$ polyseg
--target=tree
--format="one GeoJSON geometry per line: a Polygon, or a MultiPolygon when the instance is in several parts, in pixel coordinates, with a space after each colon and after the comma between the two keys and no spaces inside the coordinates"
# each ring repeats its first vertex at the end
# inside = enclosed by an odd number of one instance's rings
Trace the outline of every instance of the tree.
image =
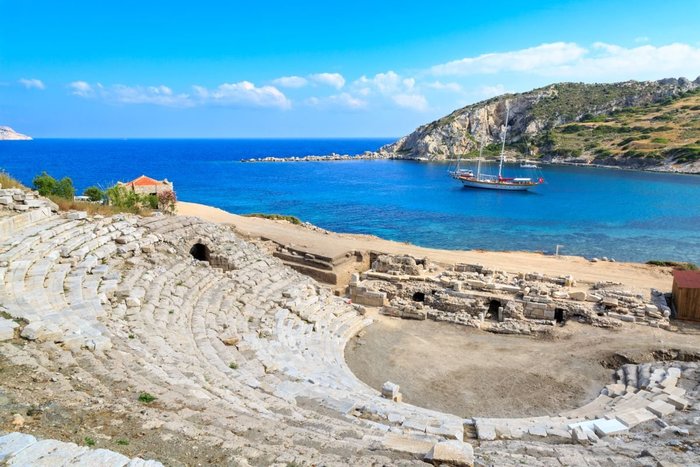
{"type": "Polygon", "coordinates": [[[33,181],[34,186],[41,196],[54,196],[72,201],[75,195],[75,191],[71,178],[65,177],[59,181],[45,172],[42,172],[42,174],[35,177],[33,181]]]}
{"type": "Polygon", "coordinates": [[[106,194],[110,204],[116,207],[132,211],[137,211],[141,203],[141,198],[138,194],[122,185],[114,185],[106,191],[106,194]]]}
{"type": "Polygon", "coordinates": [[[103,190],[96,186],[92,186],[84,189],[83,195],[88,197],[90,201],[96,202],[101,201],[105,198],[105,194],[103,190]]]}

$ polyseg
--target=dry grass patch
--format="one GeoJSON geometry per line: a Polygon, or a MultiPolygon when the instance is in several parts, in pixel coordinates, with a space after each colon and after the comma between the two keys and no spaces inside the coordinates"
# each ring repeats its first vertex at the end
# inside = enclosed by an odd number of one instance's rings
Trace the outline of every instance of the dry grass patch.
{"type": "Polygon", "coordinates": [[[60,211],[69,211],[73,210],[78,211],[85,211],[90,215],[97,215],[110,216],[122,213],[130,213],[144,216],[148,216],[152,214],[152,210],[144,208],[121,208],[110,205],[104,205],[100,203],[70,200],[54,196],[50,196],[49,199],[55,203],[60,211]]]}
{"type": "Polygon", "coordinates": [[[0,187],[4,188],[27,189],[22,183],[5,172],[0,171],[0,187]]]}

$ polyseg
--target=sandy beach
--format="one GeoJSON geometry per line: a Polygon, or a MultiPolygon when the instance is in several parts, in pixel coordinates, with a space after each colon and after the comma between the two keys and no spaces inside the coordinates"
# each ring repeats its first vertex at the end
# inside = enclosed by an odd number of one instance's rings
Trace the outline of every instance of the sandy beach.
{"type": "Polygon", "coordinates": [[[478,263],[488,267],[510,272],[536,272],[552,275],[571,275],[579,282],[588,284],[603,281],[618,282],[641,293],[648,293],[651,287],[666,292],[671,290],[672,280],[671,269],[637,263],[611,262],[591,262],[584,258],[576,256],[553,256],[521,251],[446,250],[426,248],[406,243],[391,241],[368,235],[347,234],[315,230],[304,226],[294,225],[288,222],[236,215],[214,207],[188,202],[177,202],[177,215],[200,217],[208,221],[231,225],[245,237],[268,239],[283,245],[291,245],[326,256],[334,257],[352,250],[382,252],[390,254],[407,254],[417,257],[427,257],[432,261],[445,264],[468,263],[478,263]]]}

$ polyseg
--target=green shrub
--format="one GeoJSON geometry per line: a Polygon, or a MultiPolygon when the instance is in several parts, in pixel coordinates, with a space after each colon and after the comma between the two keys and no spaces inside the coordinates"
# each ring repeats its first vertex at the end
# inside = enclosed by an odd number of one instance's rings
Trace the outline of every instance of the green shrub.
{"type": "Polygon", "coordinates": [[[63,199],[72,200],[75,195],[75,191],[71,178],[65,177],[59,181],[45,172],[42,172],[42,174],[37,176],[33,179],[34,188],[38,191],[41,196],[55,196],[63,199]]]}
{"type": "Polygon", "coordinates": [[[273,220],[284,220],[296,225],[302,224],[301,220],[294,216],[275,214],[253,213],[245,214],[246,217],[256,217],[273,220]]]}
{"type": "Polygon", "coordinates": [[[669,139],[661,137],[656,137],[651,140],[652,143],[665,144],[669,143],[669,139]]]}
{"type": "Polygon", "coordinates": [[[662,260],[651,260],[646,262],[646,264],[651,265],[666,267],[671,267],[675,269],[688,270],[697,270],[698,266],[693,263],[689,262],[664,261],[662,260]]]}
{"type": "Polygon", "coordinates": [[[154,194],[148,194],[150,195],[145,195],[144,199],[143,199],[149,208],[153,209],[158,209],[159,202],[158,201],[158,196],[154,194]]]}
{"type": "Polygon", "coordinates": [[[91,186],[84,190],[83,195],[88,197],[90,201],[97,202],[104,200],[105,195],[104,191],[99,188],[100,187],[95,186],[91,186]]]}
{"type": "Polygon", "coordinates": [[[156,400],[157,398],[149,393],[145,392],[141,392],[138,398],[138,401],[144,403],[148,404],[156,400]]]}
{"type": "Polygon", "coordinates": [[[110,205],[114,206],[118,208],[133,212],[137,212],[143,205],[143,201],[141,196],[135,192],[122,185],[115,185],[106,190],[106,195],[109,201],[110,205]]]}

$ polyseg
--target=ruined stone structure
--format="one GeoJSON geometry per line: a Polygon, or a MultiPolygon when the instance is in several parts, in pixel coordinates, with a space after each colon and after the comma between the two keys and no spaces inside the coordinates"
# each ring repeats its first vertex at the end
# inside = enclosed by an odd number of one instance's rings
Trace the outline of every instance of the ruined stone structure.
{"type": "MultiPolygon", "coordinates": [[[[44,205],[24,212],[3,210],[0,222],[0,351],[4,358],[52,384],[57,396],[87,406],[99,398],[101,410],[121,410],[134,402],[140,390],[158,397],[158,407],[131,411],[150,435],[202,441],[227,454],[226,463],[241,465],[358,465],[473,464],[582,465],[586,463],[626,465],[643,450],[664,449],[663,441],[642,436],[646,420],[667,421],[683,429],[698,412],[697,401],[700,379],[696,362],[675,362],[621,369],[591,404],[557,417],[522,419],[472,419],[401,403],[398,385],[372,389],[357,379],[345,364],[343,349],[350,338],[372,321],[357,307],[223,227],[192,218],[164,216],[143,218],[129,215],[89,218],[83,213],[55,214],[44,205]],[[614,436],[625,436],[626,444],[610,441],[614,436]]],[[[569,278],[515,276],[468,265],[446,272],[422,260],[376,258],[374,265],[385,272],[370,272],[354,278],[350,293],[361,298],[373,290],[401,317],[438,319],[473,325],[533,322],[556,320],[559,307],[566,318],[581,317],[596,325],[610,325],[624,318],[666,327],[665,310],[606,283],[577,296],[569,278]]],[[[0,463],[15,459],[64,459],[69,464],[91,454],[85,449],[11,435],[0,438],[0,463]]],[[[664,458],[685,465],[698,455],[691,450],[667,450],[664,458]]],[[[105,457],[101,465],[125,465],[129,459],[105,457]]]]}
{"type": "Polygon", "coordinates": [[[630,322],[668,329],[670,312],[662,293],[653,291],[647,297],[624,290],[620,284],[598,283],[585,289],[577,285],[573,277],[550,277],[536,273],[513,274],[489,269],[481,265],[461,264],[445,269],[430,264],[427,259],[416,260],[408,256],[396,257],[381,255],[373,264],[373,269],[353,278],[349,287],[349,295],[354,302],[365,305],[382,307],[382,314],[410,319],[430,319],[471,326],[495,332],[531,334],[531,332],[546,331],[548,327],[572,318],[601,327],[616,327],[622,322],[630,322]]]}

